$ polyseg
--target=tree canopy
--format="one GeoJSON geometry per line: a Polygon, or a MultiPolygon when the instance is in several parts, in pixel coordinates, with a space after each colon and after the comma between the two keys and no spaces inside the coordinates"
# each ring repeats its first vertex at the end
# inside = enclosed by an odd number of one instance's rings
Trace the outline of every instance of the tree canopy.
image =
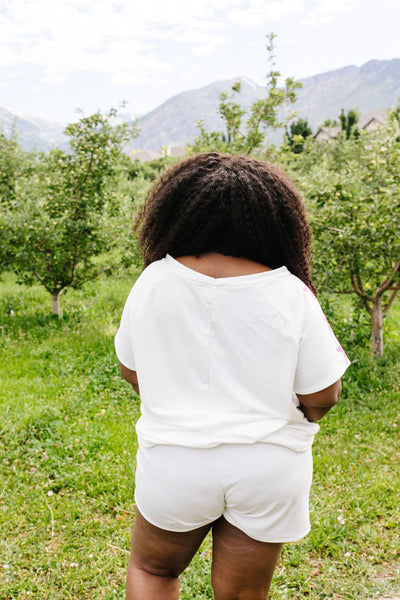
{"type": "Polygon", "coordinates": [[[303,151],[304,147],[304,143],[306,139],[312,135],[312,130],[307,120],[302,118],[299,118],[290,124],[289,130],[286,130],[285,136],[284,138],[290,149],[293,153],[297,154],[303,151]]]}
{"type": "Polygon", "coordinates": [[[55,149],[37,156],[30,176],[19,178],[15,199],[15,210],[9,210],[3,221],[4,229],[7,235],[11,266],[23,283],[30,284],[38,280],[51,294],[53,301],[53,312],[59,315],[59,296],[70,287],[78,288],[108,267],[97,260],[101,253],[111,248],[116,242],[112,222],[120,209],[115,197],[117,166],[122,153],[124,143],[137,134],[136,125],[119,124],[115,126],[112,121],[116,114],[115,109],[106,114],[96,113],[87,117],[82,116],[79,121],[67,126],[65,133],[70,139],[70,152],[55,149]]]}
{"type": "Polygon", "coordinates": [[[400,288],[400,191],[398,180],[400,169],[399,121],[392,117],[386,124],[372,133],[362,132],[358,138],[340,139],[334,143],[309,145],[307,153],[298,158],[297,171],[300,184],[308,200],[315,240],[315,249],[314,253],[315,269],[321,289],[342,294],[354,294],[371,317],[371,341],[373,355],[383,356],[383,319],[392,305],[400,288]]]}

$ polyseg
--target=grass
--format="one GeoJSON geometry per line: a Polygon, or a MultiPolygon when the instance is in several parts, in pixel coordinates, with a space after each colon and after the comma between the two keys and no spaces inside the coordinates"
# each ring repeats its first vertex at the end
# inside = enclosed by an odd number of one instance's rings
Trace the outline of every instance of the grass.
{"type": "MultiPolygon", "coordinates": [[[[0,284],[0,380],[0,599],[123,599],[130,533],[135,510],[133,495],[136,441],[134,423],[139,413],[138,399],[120,376],[112,344],[122,308],[135,275],[124,274],[117,278],[105,278],[87,286],[83,291],[71,291],[62,299],[63,315],[60,320],[49,315],[50,296],[40,288],[17,287],[12,276],[6,276],[0,284]]],[[[400,489],[399,459],[400,399],[398,309],[386,323],[387,357],[373,363],[359,341],[349,351],[354,363],[345,379],[343,399],[324,420],[314,446],[314,482],[311,500],[312,531],[302,542],[286,545],[272,584],[271,599],[365,599],[400,589],[399,499],[400,489]]],[[[182,599],[211,599],[210,573],[211,555],[210,539],[206,540],[182,578],[182,599]]]]}

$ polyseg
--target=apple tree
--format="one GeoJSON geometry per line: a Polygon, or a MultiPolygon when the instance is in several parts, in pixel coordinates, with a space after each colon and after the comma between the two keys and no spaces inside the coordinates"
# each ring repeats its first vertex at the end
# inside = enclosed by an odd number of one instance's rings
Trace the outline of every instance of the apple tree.
{"type": "Polygon", "coordinates": [[[119,202],[117,195],[118,166],[123,150],[123,145],[138,133],[136,124],[112,124],[117,112],[113,108],[108,114],[98,112],[88,117],[82,116],[77,122],[67,126],[65,133],[69,138],[70,151],[55,149],[38,156],[31,177],[19,178],[14,210],[9,212],[7,225],[10,238],[11,266],[23,284],[39,282],[51,293],[53,314],[60,315],[59,297],[69,288],[78,288],[110,267],[99,259],[100,255],[113,248],[117,241],[119,202]]]}
{"type": "Polygon", "coordinates": [[[288,121],[297,113],[290,111],[283,117],[283,109],[291,106],[297,99],[296,90],[300,88],[302,84],[291,77],[285,79],[283,85],[280,84],[281,73],[276,68],[275,62],[274,45],[275,34],[271,33],[267,37],[267,50],[270,69],[267,75],[266,96],[253,102],[248,112],[235,99],[241,90],[241,83],[237,82],[233,84],[231,92],[221,92],[219,96],[219,114],[225,126],[226,131],[215,131],[209,132],[205,129],[203,121],[197,122],[200,133],[190,148],[192,152],[218,151],[222,152],[251,154],[262,147],[265,141],[268,129],[276,129],[283,128],[288,121]]]}
{"type": "Polygon", "coordinates": [[[400,164],[400,125],[394,114],[388,116],[386,124],[372,133],[362,132],[358,138],[346,139],[344,135],[336,142],[321,143],[312,141],[308,143],[305,151],[296,157],[297,179],[308,201],[314,235],[314,262],[320,288],[341,294],[354,294],[369,314],[371,325],[371,349],[374,356],[383,356],[383,320],[394,302],[400,289],[400,188],[399,184],[400,164]]]}

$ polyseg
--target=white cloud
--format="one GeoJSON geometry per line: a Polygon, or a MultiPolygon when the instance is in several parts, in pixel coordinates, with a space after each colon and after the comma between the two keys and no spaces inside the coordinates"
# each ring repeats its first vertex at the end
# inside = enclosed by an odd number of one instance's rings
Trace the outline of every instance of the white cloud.
{"type": "Polygon", "coordinates": [[[261,0],[251,0],[244,8],[237,8],[230,11],[227,16],[230,22],[252,27],[258,27],[268,20],[278,20],[298,12],[303,8],[303,0],[286,0],[265,2],[261,0]]]}
{"type": "MultiPolygon", "coordinates": [[[[334,20],[338,14],[345,12],[354,8],[356,0],[317,0],[316,6],[309,12],[307,16],[302,19],[301,23],[306,25],[319,26],[334,20]]],[[[363,10],[361,6],[359,10],[363,10]]]]}
{"type": "Polygon", "coordinates": [[[28,63],[41,69],[44,81],[61,82],[70,74],[77,71],[91,71],[108,73],[115,82],[141,82],[145,76],[160,76],[169,70],[171,57],[162,45],[181,44],[184,52],[198,56],[206,56],[230,42],[228,32],[230,25],[225,19],[226,12],[246,4],[246,0],[199,0],[193,3],[186,0],[149,0],[140,3],[129,0],[101,0],[97,3],[92,0],[0,0],[0,67],[14,67],[28,63]]]}
{"type": "Polygon", "coordinates": [[[214,35],[211,34],[207,35],[202,35],[195,46],[192,48],[191,53],[193,56],[200,57],[210,56],[216,51],[220,48],[224,47],[230,42],[230,38],[228,36],[218,35],[214,35]]]}
{"type": "Polygon", "coordinates": [[[226,48],[226,64],[234,54],[233,44],[237,39],[248,40],[250,35],[261,40],[279,20],[292,17],[300,22],[316,25],[326,22],[352,7],[357,0],[198,0],[194,1],[186,0],[92,0],[0,0],[0,68],[16,72],[21,67],[29,66],[38,69],[43,82],[62,83],[72,73],[92,72],[104,74],[108,81],[121,85],[149,82],[164,82],[181,63],[180,58],[184,55],[190,71],[199,60],[208,65],[207,59],[215,54],[222,64],[221,57],[226,48]]]}

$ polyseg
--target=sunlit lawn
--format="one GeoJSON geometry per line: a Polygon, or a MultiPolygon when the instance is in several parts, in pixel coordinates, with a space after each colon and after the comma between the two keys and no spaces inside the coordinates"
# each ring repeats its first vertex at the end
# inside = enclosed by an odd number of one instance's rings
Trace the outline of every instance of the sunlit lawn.
{"type": "MultiPolygon", "coordinates": [[[[122,306],[135,276],[97,280],[80,292],[71,291],[62,299],[63,315],[60,321],[50,315],[50,296],[39,288],[18,287],[10,275],[1,281],[0,320],[1,347],[0,374],[1,383],[0,420],[0,598],[77,599],[81,598],[100,599],[123,598],[130,532],[135,510],[133,495],[136,442],[134,424],[138,414],[138,403],[128,385],[121,380],[112,344],[122,306]]],[[[314,482],[312,494],[312,532],[301,543],[286,545],[273,582],[271,599],[365,599],[400,588],[399,500],[400,496],[400,393],[398,319],[398,307],[387,323],[387,357],[373,365],[366,350],[353,346],[349,352],[354,362],[345,380],[343,401],[324,419],[314,447],[314,482]]],[[[182,599],[212,599],[209,577],[211,560],[210,541],[206,541],[182,580],[182,599]]]]}

